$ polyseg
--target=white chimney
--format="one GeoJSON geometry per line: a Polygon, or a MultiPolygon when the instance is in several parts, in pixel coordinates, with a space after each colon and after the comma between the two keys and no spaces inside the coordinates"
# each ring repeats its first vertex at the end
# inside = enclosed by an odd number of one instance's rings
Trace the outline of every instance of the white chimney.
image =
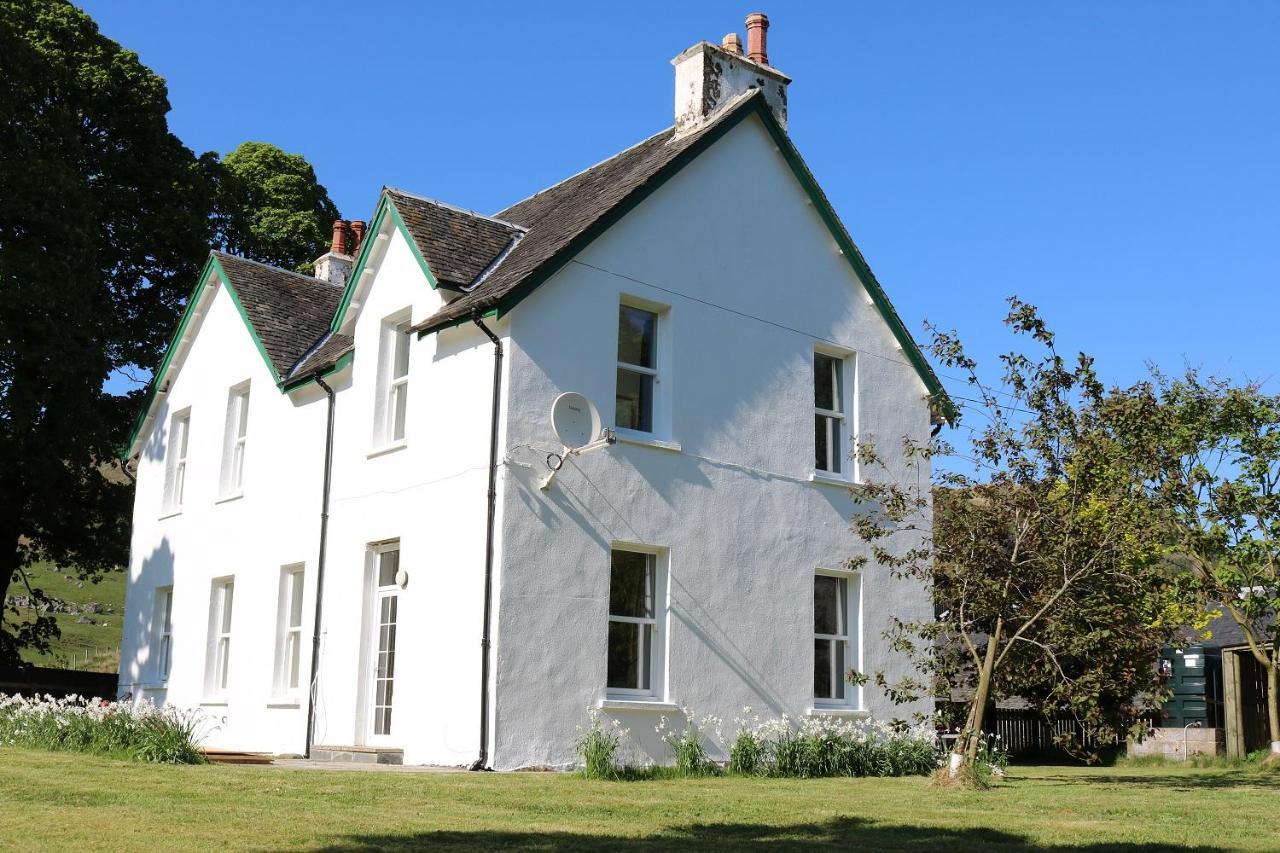
{"type": "Polygon", "coordinates": [[[689,48],[672,60],[675,71],[675,126],[677,136],[696,130],[716,115],[719,109],[737,96],[753,89],[762,91],[766,101],[783,128],[787,127],[787,87],[791,79],[768,64],[766,35],[768,27],[768,18],[760,12],[747,16],[748,56],[743,56],[740,38],[735,33],[727,34],[719,47],[703,40],[689,48]]]}
{"type": "Polygon", "coordinates": [[[333,284],[341,286],[345,284],[354,262],[353,254],[357,243],[356,230],[352,226],[358,226],[359,236],[363,237],[364,223],[336,220],[333,224],[333,233],[330,250],[315,261],[315,278],[327,281],[333,284]]]}

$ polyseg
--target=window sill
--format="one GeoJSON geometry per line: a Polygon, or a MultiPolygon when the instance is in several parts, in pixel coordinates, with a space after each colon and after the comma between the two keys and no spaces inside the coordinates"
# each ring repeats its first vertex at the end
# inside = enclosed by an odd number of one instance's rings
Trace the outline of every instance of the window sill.
{"type": "Polygon", "coordinates": [[[665,714],[671,714],[680,712],[679,707],[673,703],[655,700],[635,699],[623,699],[608,698],[601,700],[598,707],[605,711],[620,711],[665,714]]]}
{"type": "Polygon", "coordinates": [[[389,454],[405,449],[407,446],[407,442],[403,440],[380,447],[370,451],[366,458],[370,459],[389,454]]]}
{"type": "Polygon", "coordinates": [[[229,705],[229,701],[225,698],[206,698],[199,702],[200,707],[226,707],[229,705]]]}
{"type": "Polygon", "coordinates": [[[301,701],[287,698],[275,699],[266,703],[266,707],[270,709],[299,709],[301,706],[301,701]]]}
{"type": "Polygon", "coordinates": [[[178,508],[164,512],[159,516],[157,520],[161,521],[179,516],[182,514],[182,509],[178,508]]]}
{"type": "Polygon", "coordinates": [[[649,447],[679,453],[683,450],[679,442],[660,439],[646,433],[642,433],[624,429],[616,429],[615,432],[618,442],[639,446],[649,447]]]}
{"type": "Polygon", "coordinates": [[[855,708],[847,706],[815,706],[806,710],[805,715],[809,717],[829,717],[859,719],[867,719],[872,716],[868,710],[855,708]]]}
{"type": "Polygon", "coordinates": [[[241,491],[221,496],[215,500],[215,504],[222,504],[241,499],[244,495],[243,491],[241,491]]]}
{"type": "Polygon", "coordinates": [[[848,488],[852,488],[858,485],[853,479],[845,475],[837,474],[816,470],[810,474],[809,481],[814,483],[848,488]]]}

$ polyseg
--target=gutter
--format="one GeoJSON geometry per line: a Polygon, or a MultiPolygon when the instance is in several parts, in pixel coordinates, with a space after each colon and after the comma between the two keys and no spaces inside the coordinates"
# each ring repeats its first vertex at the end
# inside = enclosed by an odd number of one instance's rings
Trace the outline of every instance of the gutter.
{"type": "Polygon", "coordinates": [[[498,464],[499,419],[501,396],[501,372],[503,357],[502,341],[484,324],[481,313],[477,310],[472,313],[471,320],[494,344],[494,372],[492,388],[492,398],[489,472],[488,477],[483,619],[481,641],[481,685],[479,726],[480,742],[478,759],[469,767],[473,771],[487,770],[488,759],[488,734],[491,627],[496,501],[496,483],[498,464]]]}
{"type": "Polygon", "coordinates": [[[318,372],[313,379],[326,393],[328,401],[321,517],[315,598],[314,617],[304,756],[310,759],[315,729],[315,712],[319,667],[324,575],[325,571],[332,471],[336,397],[334,391],[318,372]]]}

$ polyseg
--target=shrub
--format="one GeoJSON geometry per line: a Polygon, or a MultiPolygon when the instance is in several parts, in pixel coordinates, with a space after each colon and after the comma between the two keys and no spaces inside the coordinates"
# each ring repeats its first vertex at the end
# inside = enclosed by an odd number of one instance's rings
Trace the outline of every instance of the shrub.
{"type": "Polygon", "coordinates": [[[0,694],[0,745],[59,751],[70,751],[123,756],[146,762],[185,764],[203,763],[205,758],[196,745],[201,717],[195,712],[184,712],[175,708],[158,708],[149,702],[134,704],[74,696],[56,699],[50,695],[31,697],[0,694]]]}
{"type": "Polygon", "coordinates": [[[591,708],[588,712],[589,722],[587,729],[579,728],[580,735],[575,745],[584,777],[594,779],[608,779],[616,777],[618,769],[614,760],[621,740],[628,732],[615,720],[609,720],[607,726],[603,723],[606,717],[597,710],[591,708]]]}

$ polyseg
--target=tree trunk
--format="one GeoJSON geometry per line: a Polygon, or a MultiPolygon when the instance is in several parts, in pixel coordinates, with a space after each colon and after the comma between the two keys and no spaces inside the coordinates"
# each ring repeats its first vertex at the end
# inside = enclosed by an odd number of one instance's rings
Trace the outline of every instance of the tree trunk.
{"type": "Polygon", "coordinates": [[[976,765],[978,751],[983,737],[982,728],[984,723],[986,707],[990,697],[990,691],[998,644],[1002,633],[1003,621],[998,619],[994,632],[989,638],[971,707],[962,737],[958,738],[950,759],[949,775],[952,779],[958,776],[962,767],[972,768],[976,765]]]}

